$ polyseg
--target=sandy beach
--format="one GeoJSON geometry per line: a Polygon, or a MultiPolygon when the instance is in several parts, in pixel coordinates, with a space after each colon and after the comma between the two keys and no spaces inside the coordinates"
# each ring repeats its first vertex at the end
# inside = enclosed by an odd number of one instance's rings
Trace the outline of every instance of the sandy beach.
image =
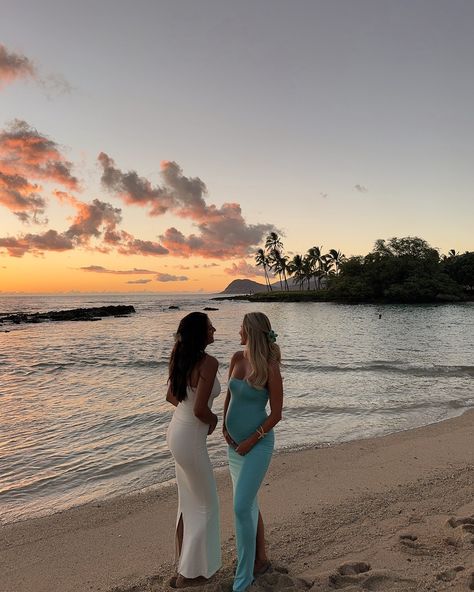
{"type": "MultiPolygon", "coordinates": [[[[474,590],[474,410],[437,424],[378,438],[355,441],[332,447],[280,453],[275,456],[261,492],[260,502],[266,525],[269,554],[275,568],[257,580],[254,590],[311,590],[321,592],[343,589],[347,592],[368,590],[407,591],[474,590]]],[[[169,590],[167,583],[174,572],[174,527],[176,507],[176,486],[172,484],[152,491],[75,508],[50,516],[2,526],[0,530],[0,592],[137,592],[169,590]]],[[[217,470],[222,519],[223,569],[201,590],[208,591],[230,591],[234,553],[230,482],[226,469],[217,470]]]]}

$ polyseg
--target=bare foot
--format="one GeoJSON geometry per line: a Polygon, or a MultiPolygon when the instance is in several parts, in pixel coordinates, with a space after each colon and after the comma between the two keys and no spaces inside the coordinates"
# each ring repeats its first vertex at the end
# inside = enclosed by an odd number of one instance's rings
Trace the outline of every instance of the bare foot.
{"type": "Polygon", "coordinates": [[[258,577],[266,573],[271,567],[271,563],[270,563],[267,558],[266,560],[256,560],[254,565],[254,569],[253,573],[254,577],[258,577]]]}
{"type": "Polygon", "coordinates": [[[208,579],[201,576],[194,578],[187,578],[179,574],[176,576],[172,577],[169,583],[170,587],[173,588],[178,589],[190,587],[200,586],[206,583],[208,579]]]}

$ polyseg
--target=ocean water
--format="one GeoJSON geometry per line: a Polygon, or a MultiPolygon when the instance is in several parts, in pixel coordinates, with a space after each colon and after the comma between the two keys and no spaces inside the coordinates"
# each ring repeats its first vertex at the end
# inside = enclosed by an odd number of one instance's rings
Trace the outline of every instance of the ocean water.
{"type": "MultiPolygon", "coordinates": [[[[221,417],[230,356],[239,346],[239,329],[243,314],[256,309],[254,304],[238,301],[211,301],[208,295],[158,295],[154,294],[82,295],[60,296],[0,296],[0,313],[19,311],[42,311],[112,304],[134,304],[137,314],[122,318],[108,318],[95,322],[62,322],[0,327],[0,523],[4,523],[61,510],[81,503],[127,493],[168,481],[175,474],[164,436],[173,410],[165,400],[168,359],[178,322],[185,313],[212,305],[219,309],[209,313],[216,330],[215,342],[207,350],[219,359],[222,392],[214,408],[221,417]],[[179,306],[179,310],[169,310],[171,304],[179,306]]],[[[283,420],[276,428],[277,449],[316,446],[389,433],[440,421],[474,406],[474,304],[444,305],[367,305],[349,306],[326,303],[263,303],[257,308],[270,316],[282,348],[285,403],[283,420]]],[[[225,465],[226,449],[219,427],[208,441],[214,466],[225,465]]]]}

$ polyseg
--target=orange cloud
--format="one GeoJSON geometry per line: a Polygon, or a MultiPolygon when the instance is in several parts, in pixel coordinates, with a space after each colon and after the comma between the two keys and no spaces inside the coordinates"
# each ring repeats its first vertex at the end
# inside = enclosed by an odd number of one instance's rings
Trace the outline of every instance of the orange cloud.
{"type": "Polygon", "coordinates": [[[78,180],[71,174],[72,164],[65,160],[56,143],[36,131],[23,121],[15,120],[8,128],[0,132],[0,204],[6,207],[24,222],[39,222],[38,216],[44,213],[46,205],[46,199],[42,194],[44,190],[42,186],[34,181],[38,180],[58,184],[69,189],[78,189],[78,180]]]}
{"type": "Polygon", "coordinates": [[[14,237],[0,238],[0,247],[6,250],[10,256],[17,257],[22,257],[27,251],[37,255],[41,255],[45,251],[65,251],[73,249],[74,245],[72,241],[63,235],[58,233],[54,230],[49,230],[42,234],[28,234],[18,237],[14,237]]]}
{"type": "Polygon", "coordinates": [[[111,204],[96,199],[90,204],[76,200],[74,204],[77,210],[73,223],[65,233],[67,237],[75,239],[78,243],[85,244],[93,237],[100,237],[103,231],[106,241],[108,236],[114,236],[117,225],[121,222],[121,210],[118,208],[114,208],[111,204]]]}
{"type": "Polygon", "coordinates": [[[72,175],[72,163],[68,162],[61,153],[57,144],[28,125],[24,120],[14,120],[7,129],[0,132],[0,169],[4,174],[13,175],[19,175],[40,179],[59,184],[71,190],[76,190],[80,187],[77,178],[72,175]]]}
{"type": "Polygon", "coordinates": [[[25,222],[30,220],[30,214],[35,220],[38,214],[43,214],[45,209],[46,203],[44,199],[38,192],[40,188],[38,185],[30,183],[26,178],[16,174],[12,175],[4,174],[0,169],[0,204],[6,207],[10,210],[18,217],[25,222]]]}
{"type": "Polygon", "coordinates": [[[23,55],[8,51],[6,47],[2,44],[0,44],[0,88],[12,82],[17,79],[35,77],[36,75],[36,70],[30,59],[23,55]]]}

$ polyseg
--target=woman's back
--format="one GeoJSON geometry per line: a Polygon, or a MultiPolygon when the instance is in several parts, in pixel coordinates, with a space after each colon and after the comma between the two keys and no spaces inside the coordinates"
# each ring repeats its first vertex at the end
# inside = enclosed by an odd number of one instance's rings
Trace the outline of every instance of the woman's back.
{"type": "MultiPolygon", "coordinates": [[[[209,426],[197,418],[194,413],[194,409],[196,398],[196,388],[189,385],[187,387],[187,397],[176,406],[173,416],[173,420],[183,422],[195,424],[197,422],[206,428],[206,431],[209,426]]],[[[220,393],[221,387],[216,375],[208,402],[209,409],[211,408],[214,400],[220,393]]]]}

